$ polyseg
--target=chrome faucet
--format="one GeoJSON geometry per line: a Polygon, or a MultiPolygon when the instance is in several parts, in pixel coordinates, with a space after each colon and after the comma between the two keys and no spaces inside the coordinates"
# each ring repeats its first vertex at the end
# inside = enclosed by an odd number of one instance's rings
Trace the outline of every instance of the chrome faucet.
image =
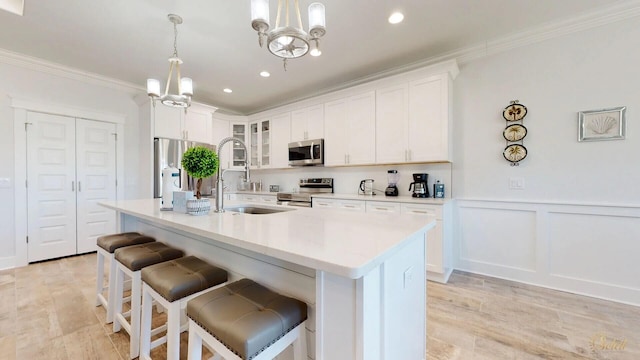
{"type": "Polygon", "coordinates": [[[245,171],[245,180],[243,181],[250,182],[250,169],[249,156],[246,145],[242,140],[232,137],[228,137],[223,139],[222,139],[220,143],[217,148],[218,154],[224,145],[229,142],[235,142],[239,143],[242,147],[245,153],[245,170],[231,169],[227,169],[223,170],[219,167],[216,178],[216,189],[215,208],[215,212],[224,212],[223,204],[224,202],[224,185],[223,176],[226,171],[245,171]]]}

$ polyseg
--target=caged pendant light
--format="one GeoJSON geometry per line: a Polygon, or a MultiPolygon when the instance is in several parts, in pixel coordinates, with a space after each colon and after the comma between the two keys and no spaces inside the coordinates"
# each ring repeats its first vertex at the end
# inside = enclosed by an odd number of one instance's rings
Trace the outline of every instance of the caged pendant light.
{"type": "Polygon", "coordinates": [[[272,54],[283,59],[285,72],[287,68],[287,60],[301,57],[309,53],[313,56],[318,56],[322,53],[319,48],[319,39],[326,34],[325,21],[325,6],[320,3],[312,3],[308,9],[309,29],[308,33],[303,30],[298,0],[291,0],[293,9],[290,5],[290,0],[278,0],[278,6],[275,27],[269,31],[269,0],[251,0],[251,8],[252,26],[258,33],[259,46],[263,46],[266,38],[267,47],[272,54]],[[294,13],[298,26],[293,26],[290,21],[290,13],[294,13]],[[281,27],[281,19],[284,11],[285,22],[281,27]]]}

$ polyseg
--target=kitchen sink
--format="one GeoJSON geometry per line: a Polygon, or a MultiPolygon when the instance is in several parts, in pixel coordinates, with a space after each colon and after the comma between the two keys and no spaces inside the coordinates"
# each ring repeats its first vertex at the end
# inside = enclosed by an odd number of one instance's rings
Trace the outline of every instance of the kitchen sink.
{"type": "Polygon", "coordinates": [[[270,207],[245,206],[235,206],[233,207],[226,207],[225,210],[226,211],[249,214],[270,214],[277,213],[295,210],[293,209],[282,209],[270,207]]]}

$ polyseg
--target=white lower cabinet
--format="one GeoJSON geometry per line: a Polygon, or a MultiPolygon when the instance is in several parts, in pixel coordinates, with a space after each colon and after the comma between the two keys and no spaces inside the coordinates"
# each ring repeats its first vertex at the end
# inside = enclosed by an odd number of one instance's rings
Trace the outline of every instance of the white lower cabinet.
{"type": "Polygon", "coordinates": [[[314,208],[327,208],[374,213],[401,214],[409,214],[425,216],[433,216],[436,220],[436,226],[427,233],[426,245],[427,273],[427,279],[429,280],[446,283],[453,269],[451,265],[452,219],[452,206],[451,201],[441,204],[424,204],[378,201],[358,200],[314,198],[312,203],[314,208]]]}
{"type": "Polygon", "coordinates": [[[442,205],[434,205],[405,203],[401,204],[401,213],[428,216],[434,216],[436,219],[436,226],[428,232],[426,242],[427,278],[430,280],[446,283],[452,271],[451,260],[451,256],[452,228],[451,224],[452,218],[452,205],[450,201],[442,205]]]}

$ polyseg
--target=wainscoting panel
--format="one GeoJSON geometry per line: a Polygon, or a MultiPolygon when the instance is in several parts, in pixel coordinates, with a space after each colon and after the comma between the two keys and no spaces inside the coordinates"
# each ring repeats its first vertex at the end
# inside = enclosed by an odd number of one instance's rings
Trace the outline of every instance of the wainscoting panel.
{"type": "Polygon", "coordinates": [[[636,217],[629,217],[602,215],[558,213],[550,212],[549,217],[549,271],[550,275],[590,281],[595,281],[616,286],[640,288],[640,270],[637,265],[640,258],[640,219],[636,217]]]}
{"type": "Polygon", "coordinates": [[[463,200],[457,199],[453,262],[456,269],[597,297],[640,306],[640,278],[637,265],[640,261],[640,206],[520,202],[485,200],[463,200]]]}
{"type": "Polygon", "coordinates": [[[460,222],[466,225],[461,229],[462,237],[460,257],[469,262],[481,263],[523,270],[534,271],[536,266],[535,247],[536,236],[535,221],[536,213],[532,211],[510,210],[500,209],[460,208],[460,222]]]}

